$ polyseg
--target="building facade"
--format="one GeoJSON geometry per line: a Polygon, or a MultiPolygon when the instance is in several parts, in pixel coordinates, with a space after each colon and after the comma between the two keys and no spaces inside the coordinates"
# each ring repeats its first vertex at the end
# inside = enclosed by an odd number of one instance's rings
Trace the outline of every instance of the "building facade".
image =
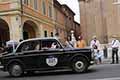
{"type": "Polygon", "coordinates": [[[55,25],[56,35],[60,37],[61,37],[62,40],[65,41],[65,37],[67,36],[66,33],[66,16],[64,12],[63,12],[61,8],[62,8],[62,6],[57,0],[53,0],[54,2],[54,15],[55,25]]]}
{"type": "Polygon", "coordinates": [[[75,31],[74,20],[74,13],[69,7],[65,5],[61,5],[57,0],[0,0],[0,44],[1,42],[5,43],[6,41],[13,40],[18,41],[21,39],[25,40],[26,39],[33,38],[46,37],[50,37],[59,36],[60,39],[64,41],[63,42],[65,41],[65,36],[66,38],[69,32],[70,35],[70,30],[74,29],[75,31]]]}
{"type": "MultiPolygon", "coordinates": [[[[81,34],[82,36],[81,32],[81,28],[79,23],[75,21],[74,22],[74,29],[75,33],[74,33],[77,40],[78,40],[78,38],[81,34]]],[[[83,35],[82,37],[84,38],[83,35]]]]}
{"type": "Polygon", "coordinates": [[[67,36],[70,36],[71,34],[71,30],[74,30],[75,32],[74,19],[75,14],[67,5],[63,4],[62,7],[62,9],[66,16],[66,18],[65,22],[66,20],[65,24],[66,28],[67,36]]]}
{"type": "Polygon", "coordinates": [[[81,27],[82,33],[85,37],[88,43],[89,43],[89,42],[94,34],[95,35],[96,35],[98,39],[99,39],[101,43],[106,43],[110,41],[111,41],[111,36],[113,35],[117,35],[118,38],[120,38],[120,30],[119,32],[120,26],[119,28],[120,24],[119,22],[120,20],[120,7],[115,4],[118,0],[78,0],[80,5],[80,13],[81,27]]]}
{"type": "MultiPolygon", "coordinates": [[[[54,28],[58,28],[55,26],[54,9],[53,0],[0,0],[0,32],[0,40],[1,42],[5,42],[9,40],[14,40],[19,41],[21,39],[26,39],[40,37],[51,37],[55,36],[56,32],[56,29],[54,28]]],[[[61,23],[57,25],[61,25],[61,31],[63,34],[60,35],[62,39],[63,38],[64,38],[64,23],[61,22],[61,23]]]]}

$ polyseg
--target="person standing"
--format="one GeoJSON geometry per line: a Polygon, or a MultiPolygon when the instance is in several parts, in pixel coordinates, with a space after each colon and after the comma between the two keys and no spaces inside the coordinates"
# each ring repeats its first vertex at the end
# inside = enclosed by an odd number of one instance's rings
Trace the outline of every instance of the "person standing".
{"type": "Polygon", "coordinates": [[[10,53],[15,51],[16,46],[17,48],[18,42],[13,40],[10,40],[6,42],[7,51],[10,53]]]}
{"type": "Polygon", "coordinates": [[[93,38],[90,43],[90,47],[94,49],[95,55],[96,63],[100,63],[101,65],[102,62],[101,56],[102,58],[102,56],[100,52],[100,44],[99,39],[98,41],[96,36],[93,36],[93,38]]]}
{"type": "Polygon", "coordinates": [[[114,58],[116,55],[116,63],[118,64],[119,63],[118,50],[120,44],[118,40],[115,38],[118,36],[114,35],[113,35],[112,39],[113,37],[113,39],[111,43],[112,51],[112,63],[110,64],[114,64],[115,62],[114,58]]]}
{"type": "Polygon", "coordinates": [[[85,48],[86,46],[86,44],[85,39],[84,41],[82,36],[80,36],[79,35],[78,40],[75,44],[75,48],[85,48]]]}
{"type": "Polygon", "coordinates": [[[71,41],[71,37],[68,36],[65,43],[66,43],[66,47],[69,48],[73,48],[74,47],[71,41]]]}

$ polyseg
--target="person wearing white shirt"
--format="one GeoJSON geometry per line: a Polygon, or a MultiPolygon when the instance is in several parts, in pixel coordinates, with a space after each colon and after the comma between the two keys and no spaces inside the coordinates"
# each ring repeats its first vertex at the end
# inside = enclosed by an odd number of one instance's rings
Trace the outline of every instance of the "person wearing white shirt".
{"type": "Polygon", "coordinates": [[[51,48],[56,49],[57,47],[57,43],[55,42],[53,42],[51,46],[51,48]]]}
{"type": "Polygon", "coordinates": [[[93,36],[93,38],[90,43],[90,47],[94,49],[95,55],[96,63],[102,63],[102,61],[101,57],[102,57],[100,53],[100,44],[99,40],[97,40],[96,36],[93,36]]]}
{"type": "Polygon", "coordinates": [[[92,42],[91,40],[90,45],[90,47],[94,49],[99,49],[100,45],[99,39],[98,41],[94,35],[92,42]]]}
{"type": "Polygon", "coordinates": [[[14,52],[16,47],[17,47],[18,43],[18,42],[14,40],[10,40],[6,42],[7,51],[11,53],[12,52],[14,52]]]}
{"type": "Polygon", "coordinates": [[[116,63],[118,64],[119,63],[118,50],[120,43],[116,38],[117,37],[113,36],[113,39],[111,43],[112,51],[112,63],[110,64],[114,64],[115,63],[114,56],[116,56],[116,63]]]}

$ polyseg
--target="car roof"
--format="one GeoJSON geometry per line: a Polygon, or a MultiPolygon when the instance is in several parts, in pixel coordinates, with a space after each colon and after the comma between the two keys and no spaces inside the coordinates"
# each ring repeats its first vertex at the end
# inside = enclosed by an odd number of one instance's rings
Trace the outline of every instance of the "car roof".
{"type": "MultiPolygon", "coordinates": [[[[57,41],[59,40],[55,37],[45,37],[41,38],[33,38],[21,41],[16,48],[16,49],[23,43],[29,41],[42,40],[57,40],[57,41]]],[[[15,50],[15,52],[16,52],[16,51],[15,50]]]]}
{"type": "Polygon", "coordinates": [[[45,37],[41,38],[33,38],[22,41],[21,43],[28,41],[41,40],[51,40],[49,39],[54,40],[52,39],[57,40],[59,40],[57,38],[53,37],[45,37]]]}

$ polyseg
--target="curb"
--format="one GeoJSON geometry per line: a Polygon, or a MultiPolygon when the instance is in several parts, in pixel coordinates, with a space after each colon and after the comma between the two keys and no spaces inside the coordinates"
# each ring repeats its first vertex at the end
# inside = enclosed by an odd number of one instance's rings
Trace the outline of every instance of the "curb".
{"type": "Polygon", "coordinates": [[[103,64],[110,64],[112,59],[104,59],[102,60],[103,64]]]}
{"type": "MultiPolygon", "coordinates": [[[[103,64],[110,64],[112,62],[112,58],[107,58],[109,59],[102,59],[103,64]]],[[[120,63],[120,58],[119,61],[120,63]]]]}

